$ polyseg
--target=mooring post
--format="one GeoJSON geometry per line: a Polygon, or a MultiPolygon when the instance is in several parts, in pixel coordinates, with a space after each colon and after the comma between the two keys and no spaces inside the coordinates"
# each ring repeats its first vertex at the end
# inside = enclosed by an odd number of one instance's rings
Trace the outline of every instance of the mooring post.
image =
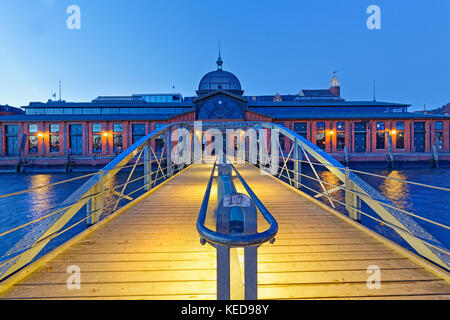
{"type": "Polygon", "coordinates": [[[432,164],[433,168],[438,168],[439,166],[438,161],[439,161],[438,157],[438,153],[437,150],[436,145],[433,145],[432,148],[432,164]]]}
{"type": "Polygon", "coordinates": [[[388,157],[389,168],[394,169],[395,165],[393,152],[392,143],[392,139],[389,131],[386,131],[386,134],[388,146],[388,151],[389,153],[387,157],[388,157]]]}

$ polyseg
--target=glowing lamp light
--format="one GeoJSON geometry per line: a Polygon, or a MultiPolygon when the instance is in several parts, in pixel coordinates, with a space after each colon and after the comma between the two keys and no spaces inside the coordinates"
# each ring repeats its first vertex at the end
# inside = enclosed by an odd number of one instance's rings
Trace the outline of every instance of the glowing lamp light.
{"type": "Polygon", "coordinates": [[[44,135],[42,133],[38,133],[38,137],[42,137],[44,135]]]}
{"type": "Polygon", "coordinates": [[[392,134],[396,135],[395,134],[397,133],[396,130],[392,130],[392,134]]]}
{"type": "Polygon", "coordinates": [[[106,137],[109,135],[107,134],[109,133],[105,132],[102,134],[106,137]]]}
{"type": "Polygon", "coordinates": [[[334,131],[331,131],[329,132],[331,136],[332,135],[334,134],[334,131]]]}

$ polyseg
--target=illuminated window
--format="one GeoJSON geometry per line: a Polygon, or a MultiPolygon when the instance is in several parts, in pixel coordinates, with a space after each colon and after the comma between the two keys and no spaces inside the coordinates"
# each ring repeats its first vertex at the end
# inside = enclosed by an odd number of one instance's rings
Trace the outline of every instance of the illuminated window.
{"type": "Polygon", "coordinates": [[[60,138],[61,137],[57,134],[51,134],[50,137],[50,152],[59,152],[60,150],[59,142],[60,138]]]}
{"type": "Polygon", "coordinates": [[[60,125],[58,124],[50,124],[49,130],[50,134],[49,138],[50,142],[50,152],[59,152],[60,150],[60,135],[58,134],[60,131],[60,125]]]}
{"type": "Polygon", "coordinates": [[[123,124],[119,124],[115,123],[117,124],[113,124],[113,133],[114,131],[113,140],[113,147],[115,154],[116,152],[118,153],[122,152],[123,148],[123,134],[122,136],[123,128],[123,124]]]}
{"type": "Polygon", "coordinates": [[[29,153],[37,153],[38,151],[38,137],[35,135],[30,135],[29,138],[29,153]]]}
{"type": "Polygon", "coordinates": [[[396,148],[399,149],[404,149],[405,136],[404,129],[404,122],[396,122],[396,137],[395,135],[396,143],[396,148]]]}
{"type": "Polygon", "coordinates": [[[336,149],[339,150],[344,150],[345,144],[345,122],[337,122],[336,125],[336,149]]]}
{"type": "Polygon", "coordinates": [[[102,136],[99,134],[93,134],[93,152],[96,153],[101,153],[102,151],[102,136]]]}
{"type": "Polygon", "coordinates": [[[324,149],[325,149],[325,122],[317,122],[316,125],[316,144],[319,148],[324,149]]]}
{"type": "Polygon", "coordinates": [[[121,134],[114,134],[113,137],[113,146],[114,152],[118,152],[118,153],[122,152],[123,148],[123,135],[121,134]]]}
{"type": "Polygon", "coordinates": [[[385,149],[385,123],[383,122],[377,122],[376,125],[376,131],[377,129],[376,136],[376,149],[380,150],[385,149]]]}

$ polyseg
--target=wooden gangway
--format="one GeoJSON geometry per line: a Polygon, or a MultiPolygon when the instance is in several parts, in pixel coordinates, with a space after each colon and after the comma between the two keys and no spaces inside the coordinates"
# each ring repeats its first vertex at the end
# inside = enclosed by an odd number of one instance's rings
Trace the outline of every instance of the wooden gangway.
{"type": "MultiPolygon", "coordinates": [[[[196,228],[196,221],[212,166],[204,164],[192,166],[153,190],[127,210],[102,221],[69,243],[57,249],[50,261],[39,260],[32,265],[36,270],[14,285],[0,298],[5,299],[216,299],[216,250],[209,245],[201,246],[196,228]],[[67,286],[67,268],[73,265],[79,266],[81,273],[81,289],[71,291],[67,286]]],[[[310,197],[269,175],[263,175],[255,168],[248,165],[241,165],[236,168],[278,222],[279,230],[274,245],[266,244],[258,248],[258,299],[366,299],[370,298],[407,299],[450,299],[450,289],[448,273],[329,208],[310,197]],[[378,266],[381,270],[381,289],[369,289],[367,283],[369,266],[378,266]]],[[[206,224],[213,225],[216,193],[213,189],[206,224]]],[[[258,229],[263,230],[267,227],[262,219],[258,221],[258,229]]],[[[246,193],[244,188],[236,182],[238,192],[246,193]]],[[[242,253],[234,259],[243,260],[242,253]]]]}

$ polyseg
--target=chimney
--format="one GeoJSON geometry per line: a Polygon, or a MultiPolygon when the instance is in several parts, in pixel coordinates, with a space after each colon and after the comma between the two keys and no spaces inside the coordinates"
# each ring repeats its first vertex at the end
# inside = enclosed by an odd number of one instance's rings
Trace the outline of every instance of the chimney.
{"type": "Polygon", "coordinates": [[[340,84],[335,74],[337,72],[334,72],[334,74],[332,78],[330,83],[330,87],[329,89],[332,94],[337,97],[340,97],[340,84]]]}

